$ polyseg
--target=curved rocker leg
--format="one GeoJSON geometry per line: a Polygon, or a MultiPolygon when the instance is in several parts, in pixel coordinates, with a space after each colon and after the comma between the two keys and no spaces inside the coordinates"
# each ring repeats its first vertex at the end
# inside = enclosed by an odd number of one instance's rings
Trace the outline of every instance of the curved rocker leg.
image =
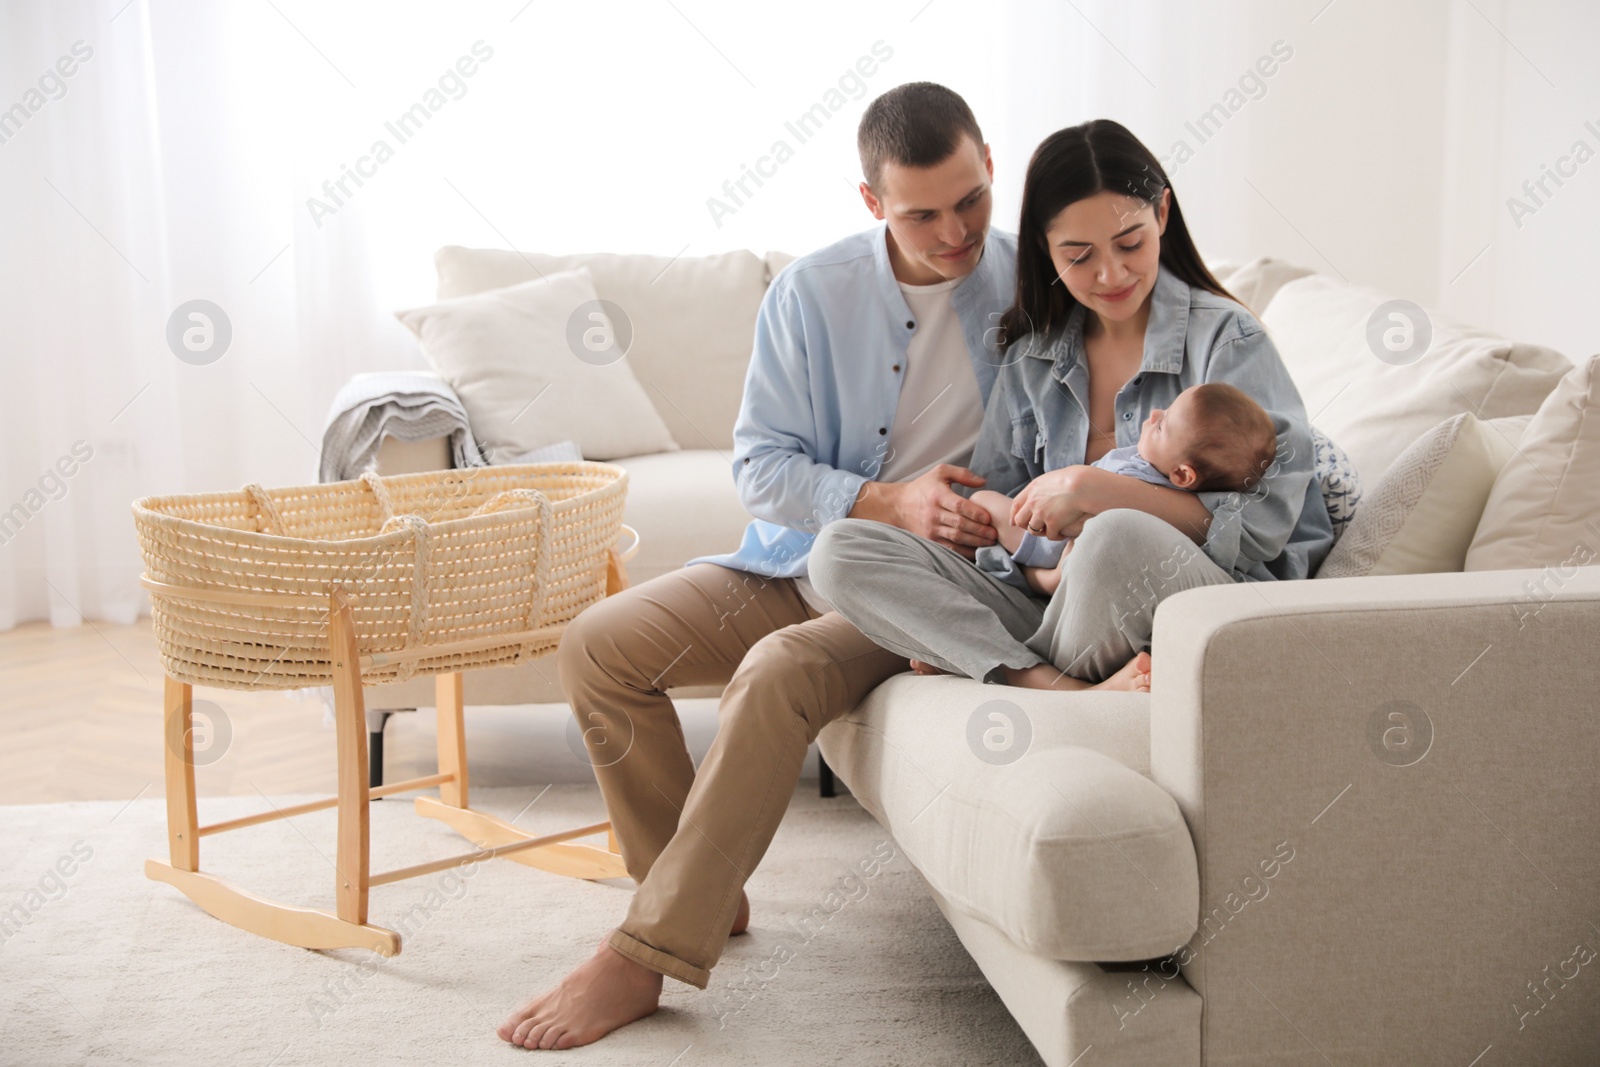
{"type": "MultiPolygon", "coordinates": [[[[589,880],[629,877],[620,856],[608,850],[587,845],[562,842],[506,854],[504,858],[555,874],[589,880]]],[[[531,835],[506,821],[473,809],[455,807],[428,796],[420,796],[413,801],[417,814],[444,822],[470,841],[482,847],[495,847],[529,839],[531,835]]]]}
{"type": "Polygon", "coordinates": [[[209,874],[181,870],[156,860],[146,860],[145,876],[172,885],[211,915],[246,931],[284,943],[310,949],[365,948],[387,957],[400,953],[402,939],[398,933],[379,926],[348,922],[326,911],[277,904],[241,890],[209,874]]]}

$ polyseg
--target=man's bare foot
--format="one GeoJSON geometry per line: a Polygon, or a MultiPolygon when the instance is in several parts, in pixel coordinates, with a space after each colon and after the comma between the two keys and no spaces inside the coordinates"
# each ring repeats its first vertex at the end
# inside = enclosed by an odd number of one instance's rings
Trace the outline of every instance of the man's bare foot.
{"type": "Polygon", "coordinates": [[[1140,652],[1111,677],[1098,684],[1091,684],[1063,673],[1051,664],[1044,663],[1021,669],[1005,667],[1006,684],[1018,687],[1062,691],[1096,690],[1150,692],[1151,656],[1146,652],[1140,652]]]}
{"type": "Polygon", "coordinates": [[[566,976],[555,988],[535,998],[512,1013],[497,1030],[499,1038],[527,1049],[567,1049],[591,1043],[607,1034],[657,1011],[663,983],[662,975],[623,956],[603,940],[596,953],[566,976]]]}
{"type": "Polygon", "coordinates": [[[914,660],[909,660],[912,671],[919,675],[926,676],[932,676],[945,675],[950,673],[925,662],[912,659],[914,660]]]}

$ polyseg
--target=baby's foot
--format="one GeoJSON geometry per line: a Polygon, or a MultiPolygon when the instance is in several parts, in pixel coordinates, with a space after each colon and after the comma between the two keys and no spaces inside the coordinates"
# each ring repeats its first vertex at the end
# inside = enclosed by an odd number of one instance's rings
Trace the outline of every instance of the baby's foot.
{"type": "Polygon", "coordinates": [[[928,676],[945,675],[950,673],[928,663],[914,659],[909,661],[912,670],[919,675],[928,676]]]}

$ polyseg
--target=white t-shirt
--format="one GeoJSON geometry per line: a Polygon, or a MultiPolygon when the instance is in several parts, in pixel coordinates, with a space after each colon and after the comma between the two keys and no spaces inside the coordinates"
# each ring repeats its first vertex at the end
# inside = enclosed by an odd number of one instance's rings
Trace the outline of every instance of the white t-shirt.
{"type": "MultiPolygon", "coordinates": [[[[897,412],[888,437],[888,452],[875,481],[902,482],[915,479],[942,462],[965,466],[970,462],[983,420],[983,400],[967,346],[961,321],[953,305],[952,292],[964,279],[954,279],[930,285],[899,284],[916,323],[901,370],[902,378],[897,412]]],[[[823,614],[832,609],[805,576],[797,579],[799,593],[813,609],[823,614]]]]}

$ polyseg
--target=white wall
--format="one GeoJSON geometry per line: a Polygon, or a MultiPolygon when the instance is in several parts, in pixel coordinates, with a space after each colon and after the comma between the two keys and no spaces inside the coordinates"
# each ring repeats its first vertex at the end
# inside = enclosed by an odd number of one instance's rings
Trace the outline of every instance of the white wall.
{"type": "Polygon", "coordinates": [[[0,145],[0,190],[8,225],[0,250],[0,392],[12,405],[0,436],[0,510],[17,501],[76,439],[93,441],[97,458],[0,556],[0,625],[46,613],[124,616],[138,600],[126,503],[140,494],[301,482],[313,478],[324,413],[337,386],[354,372],[423,363],[392,311],[432,299],[432,250],[445,243],[555,251],[607,250],[693,256],[736,247],[804,251],[871,223],[857,196],[854,128],[869,97],[905,80],[937,79],[968,97],[996,153],[996,224],[1014,229],[1026,159],[1043,135],[1098,115],[1118,118],[1167,158],[1181,139],[1194,151],[1173,176],[1202,252],[1212,259],[1273,255],[1384,289],[1577,358],[1600,350],[1591,303],[1600,284],[1600,160],[1590,159],[1518,221],[1506,202],[1574,148],[1600,154],[1600,5],[1588,0],[1060,0],[753,3],[719,0],[400,2],[82,0],[0,6],[0,111],[12,106],[77,39],[95,48],[66,91],[0,145]],[[314,219],[308,204],[478,40],[494,51],[450,101],[332,215],[314,219]],[[174,306],[197,296],[222,304],[234,323],[233,348],[209,367],[177,363],[162,336],[174,306]],[[1203,145],[1188,127],[1278,45],[1275,70],[1203,145]],[[719,225],[707,204],[782,139],[795,153],[719,225]],[[845,90],[823,130],[800,145],[784,123],[824,99],[874,47],[890,56],[845,90]]]}

